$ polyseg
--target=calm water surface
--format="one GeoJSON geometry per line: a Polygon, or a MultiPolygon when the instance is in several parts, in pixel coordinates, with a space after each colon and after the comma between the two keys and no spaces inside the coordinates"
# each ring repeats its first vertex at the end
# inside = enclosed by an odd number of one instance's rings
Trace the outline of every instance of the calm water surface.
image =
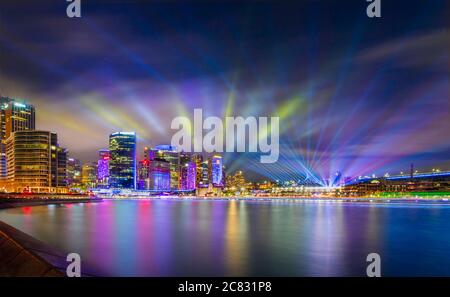
{"type": "Polygon", "coordinates": [[[434,203],[354,203],[306,201],[286,202],[255,201],[151,200],[131,200],[113,201],[109,200],[98,203],[39,206],[0,210],[1,220],[63,251],[80,253],[82,260],[112,275],[123,276],[365,276],[367,254],[374,252],[381,254],[383,276],[412,276],[419,275],[450,276],[450,205],[434,203]]]}

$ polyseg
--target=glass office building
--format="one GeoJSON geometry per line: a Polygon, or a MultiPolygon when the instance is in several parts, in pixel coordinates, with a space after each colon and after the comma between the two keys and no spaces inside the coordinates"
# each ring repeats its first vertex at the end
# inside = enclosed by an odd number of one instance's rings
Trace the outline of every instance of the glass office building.
{"type": "Polygon", "coordinates": [[[67,151],[63,148],[59,147],[56,134],[46,131],[17,131],[12,133],[6,142],[7,170],[7,179],[10,192],[31,192],[38,193],[65,192],[66,182],[67,151]]]}
{"type": "Polygon", "coordinates": [[[110,154],[109,167],[109,183],[111,188],[136,189],[136,134],[133,132],[117,132],[110,135],[109,142],[109,150],[110,154]]]}
{"type": "Polygon", "coordinates": [[[6,141],[11,135],[13,133],[17,131],[30,130],[35,130],[35,109],[33,105],[27,104],[19,100],[7,97],[0,97],[0,171],[0,179],[5,179],[7,174],[6,153],[6,141]]]}

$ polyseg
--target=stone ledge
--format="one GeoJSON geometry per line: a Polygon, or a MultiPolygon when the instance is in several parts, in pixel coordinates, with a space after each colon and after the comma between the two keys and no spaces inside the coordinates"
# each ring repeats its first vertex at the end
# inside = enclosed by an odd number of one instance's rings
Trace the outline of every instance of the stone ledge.
{"type": "MultiPolygon", "coordinates": [[[[1,221],[0,222],[0,276],[49,276],[53,277],[57,276],[61,277],[65,276],[65,270],[68,264],[66,261],[66,254],[52,248],[40,241],[1,221]]],[[[83,277],[107,276],[107,274],[88,264],[82,262],[81,267],[83,277]]]]}
{"type": "MultiPolygon", "coordinates": [[[[47,249],[44,244],[16,229],[0,221],[0,276],[57,276],[61,277],[65,274],[59,269],[51,264],[43,257],[36,253],[36,251],[43,251],[47,249]]],[[[61,259],[65,260],[62,255],[53,255],[61,259]]],[[[55,251],[51,251],[51,254],[55,254],[55,251]]]]}

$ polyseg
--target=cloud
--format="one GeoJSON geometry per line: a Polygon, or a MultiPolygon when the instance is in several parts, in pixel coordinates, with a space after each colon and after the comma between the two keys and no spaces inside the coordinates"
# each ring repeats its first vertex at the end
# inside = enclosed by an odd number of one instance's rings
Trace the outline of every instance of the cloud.
{"type": "MultiPolygon", "coordinates": [[[[450,41],[450,35],[444,29],[410,37],[412,36],[407,36],[387,41],[378,45],[365,49],[355,57],[355,62],[363,64],[385,62],[391,63],[393,58],[396,61],[390,65],[399,68],[421,68],[434,65],[437,61],[448,62],[448,45],[450,41]]],[[[442,67],[448,67],[448,64],[441,64],[442,67]]]]}

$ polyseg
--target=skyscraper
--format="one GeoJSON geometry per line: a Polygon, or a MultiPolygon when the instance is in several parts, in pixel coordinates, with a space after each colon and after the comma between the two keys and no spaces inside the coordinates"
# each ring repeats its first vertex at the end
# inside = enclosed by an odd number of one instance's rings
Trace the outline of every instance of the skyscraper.
{"type": "Polygon", "coordinates": [[[81,164],[80,160],[73,158],[68,158],[67,161],[66,173],[67,179],[67,185],[71,186],[75,186],[80,184],[81,182],[81,164]]]}
{"type": "Polygon", "coordinates": [[[222,187],[223,185],[223,174],[222,157],[219,155],[213,155],[210,159],[208,166],[209,172],[209,179],[213,186],[216,187],[222,187]]]}
{"type": "Polygon", "coordinates": [[[150,188],[149,179],[149,172],[150,162],[148,159],[144,159],[140,161],[139,161],[137,166],[137,189],[142,190],[147,190],[150,188]]]}
{"type": "Polygon", "coordinates": [[[109,150],[105,149],[102,149],[98,151],[99,155],[99,158],[97,162],[97,174],[98,186],[101,187],[108,187],[109,183],[109,170],[110,154],[109,150]]]}
{"type": "Polygon", "coordinates": [[[149,168],[149,190],[165,191],[169,191],[171,188],[170,164],[167,160],[156,158],[150,161],[149,168]]]}
{"type": "Polygon", "coordinates": [[[15,99],[0,96],[0,141],[1,139],[0,148],[0,179],[5,179],[7,175],[6,152],[6,141],[14,131],[31,130],[35,130],[35,107],[15,99]]]}
{"type": "Polygon", "coordinates": [[[186,171],[187,167],[191,160],[191,154],[186,152],[180,152],[179,155],[179,159],[178,157],[179,162],[178,166],[179,170],[179,180],[178,189],[185,190],[186,188],[186,177],[187,177],[184,171],[186,171]],[[182,175],[185,174],[184,176],[182,175]]]}
{"type": "Polygon", "coordinates": [[[179,189],[179,154],[175,146],[167,145],[158,145],[153,149],[155,158],[163,159],[169,162],[170,168],[170,189],[175,190],[179,189]]]}
{"type": "Polygon", "coordinates": [[[97,163],[95,162],[89,162],[84,164],[83,163],[81,177],[82,175],[82,184],[87,188],[93,188],[97,186],[97,163]]]}
{"type": "Polygon", "coordinates": [[[181,187],[179,187],[183,190],[192,190],[196,189],[196,166],[194,162],[188,162],[183,165],[182,165],[180,170],[181,182],[180,181],[181,187]]]}
{"type": "Polygon", "coordinates": [[[109,143],[110,159],[109,165],[110,181],[110,187],[115,188],[119,188],[136,189],[136,134],[133,132],[117,132],[110,135],[109,143]]]}
{"type": "Polygon", "coordinates": [[[192,155],[192,161],[195,165],[196,169],[196,188],[198,188],[199,187],[201,183],[202,173],[202,169],[203,157],[202,155],[197,153],[192,155]]]}
{"type": "Polygon", "coordinates": [[[57,134],[45,131],[17,131],[12,133],[6,141],[7,173],[7,183],[10,191],[17,192],[30,192],[43,193],[66,192],[66,161],[67,151],[59,146],[57,140],[57,134]]]}

